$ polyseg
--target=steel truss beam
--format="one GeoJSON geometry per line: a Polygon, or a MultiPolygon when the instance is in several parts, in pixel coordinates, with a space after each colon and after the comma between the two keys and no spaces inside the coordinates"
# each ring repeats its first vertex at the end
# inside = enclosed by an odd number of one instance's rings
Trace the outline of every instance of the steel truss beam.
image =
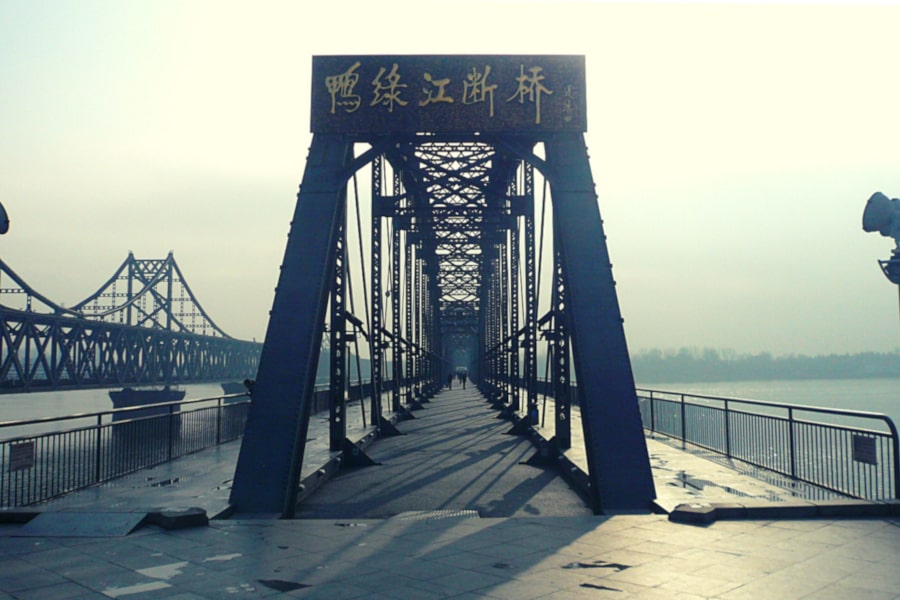
{"type": "Polygon", "coordinates": [[[74,389],[187,383],[197,381],[224,381],[245,377],[255,371],[260,345],[250,342],[122,325],[56,315],[49,315],[0,308],[0,393],[15,393],[61,389],[74,389]]]}
{"type": "MultiPolygon", "coordinates": [[[[552,187],[556,270],[550,317],[554,319],[554,381],[568,382],[570,352],[577,379],[594,512],[649,509],[654,493],[622,325],[586,151],[581,135],[561,134],[545,141],[546,160],[530,153],[537,142],[515,138],[436,140],[427,136],[378,139],[369,151],[354,159],[352,139],[316,133],[303,179],[273,307],[231,498],[240,513],[294,514],[327,301],[331,301],[333,363],[346,359],[345,323],[336,322],[346,310],[344,226],[347,178],[364,163],[374,160],[371,256],[374,328],[372,332],[374,390],[382,390],[384,335],[391,339],[394,387],[392,407],[402,406],[401,384],[405,384],[407,404],[428,396],[455,367],[447,354],[478,339],[478,372],[469,374],[484,392],[519,409],[520,359],[524,368],[528,423],[537,424],[536,364],[537,306],[533,167],[541,169],[552,187]],[[389,220],[391,332],[386,329],[382,303],[384,219],[389,220]]],[[[567,394],[558,389],[555,421],[559,448],[568,447],[570,414],[567,394]]],[[[343,379],[334,379],[335,404],[343,400],[343,379]]],[[[372,422],[377,422],[382,408],[373,401],[372,422]]],[[[332,412],[332,419],[343,419],[342,411],[332,412]]]]}
{"type": "Polygon", "coordinates": [[[346,169],[352,158],[352,143],[341,136],[317,135],[313,138],[291,226],[260,361],[253,397],[254,403],[248,417],[230,499],[241,513],[270,513],[293,516],[313,396],[324,319],[330,291],[329,278],[334,268],[336,244],[345,207],[346,169]]]}
{"type": "Polygon", "coordinates": [[[555,236],[560,241],[562,274],[566,297],[565,323],[571,342],[590,478],[594,511],[649,509],[655,493],[619,306],[586,147],[581,134],[560,134],[544,143],[552,195],[555,236]]]}

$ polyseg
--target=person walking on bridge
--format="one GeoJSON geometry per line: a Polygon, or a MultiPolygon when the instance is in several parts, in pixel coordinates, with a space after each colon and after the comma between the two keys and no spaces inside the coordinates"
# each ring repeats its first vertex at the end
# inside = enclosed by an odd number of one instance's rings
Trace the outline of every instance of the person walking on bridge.
{"type": "Polygon", "coordinates": [[[452,390],[453,375],[452,373],[448,375],[447,380],[448,389],[452,390]]]}

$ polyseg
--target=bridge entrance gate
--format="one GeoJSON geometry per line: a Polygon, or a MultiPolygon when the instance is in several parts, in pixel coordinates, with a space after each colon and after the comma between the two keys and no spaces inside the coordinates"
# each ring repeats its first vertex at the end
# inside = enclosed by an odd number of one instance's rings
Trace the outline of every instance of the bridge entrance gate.
{"type": "Polygon", "coordinates": [[[351,356],[368,355],[371,373],[370,414],[374,423],[383,422],[382,397],[397,412],[438,390],[449,377],[466,373],[485,395],[519,418],[526,428],[539,422],[538,392],[555,396],[555,448],[562,451],[571,444],[571,403],[580,408],[593,512],[648,509],[655,495],[623,327],[585,142],[586,120],[584,58],[580,56],[453,56],[314,56],[311,108],[313,137],[281,267],[231,496],[238,512],[294,514],[321,348],[330,359],[330,422],[332,450],[341,450],[346,434],[345,393],[351,356]]]}

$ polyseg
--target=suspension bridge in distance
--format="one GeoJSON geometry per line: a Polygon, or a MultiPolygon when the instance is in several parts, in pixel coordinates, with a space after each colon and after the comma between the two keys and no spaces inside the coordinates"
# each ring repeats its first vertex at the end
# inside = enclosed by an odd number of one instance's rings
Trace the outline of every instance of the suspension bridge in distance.
{"type": "Polygon", "coordinates": [[[171,253],[163,259],[137,259],[131,252],[113,275],[92,294],[71,307],[65,307],[37,291],[0,259],[0,394],[109,387],[174,385],[198,382],[241,380],[254,377],[262,344],[235,339],[220,328],[202,307],[171,253]]]}

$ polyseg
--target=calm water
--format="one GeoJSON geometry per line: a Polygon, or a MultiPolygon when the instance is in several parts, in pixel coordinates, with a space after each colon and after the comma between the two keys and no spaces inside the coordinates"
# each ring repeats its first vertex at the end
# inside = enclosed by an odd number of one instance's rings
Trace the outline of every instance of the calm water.
{"type": "Polygon", "coordinates": [[[891,418],[895,424],[900,425],[900,379],[886,379],[807,380],[682,383],[657,383],[645,385],[637,384],[640,388],[768,401],[773,402],[882,413],[891,418]]]}
{"type": "MultiPolygon", "coordinates": [[[[63,391],[5,395],[0,395],[0,422],[5,421],[34,419],[44,417],[54,417],[111,410],[113,406],[106,389],[63,391]]],[[[222,387],[217,384],[193,384],[182,387],[186,390],[185,400],[222,396],[222,387]]],[[[4,437],[0,432],[0,438],[4,437]]]]}

